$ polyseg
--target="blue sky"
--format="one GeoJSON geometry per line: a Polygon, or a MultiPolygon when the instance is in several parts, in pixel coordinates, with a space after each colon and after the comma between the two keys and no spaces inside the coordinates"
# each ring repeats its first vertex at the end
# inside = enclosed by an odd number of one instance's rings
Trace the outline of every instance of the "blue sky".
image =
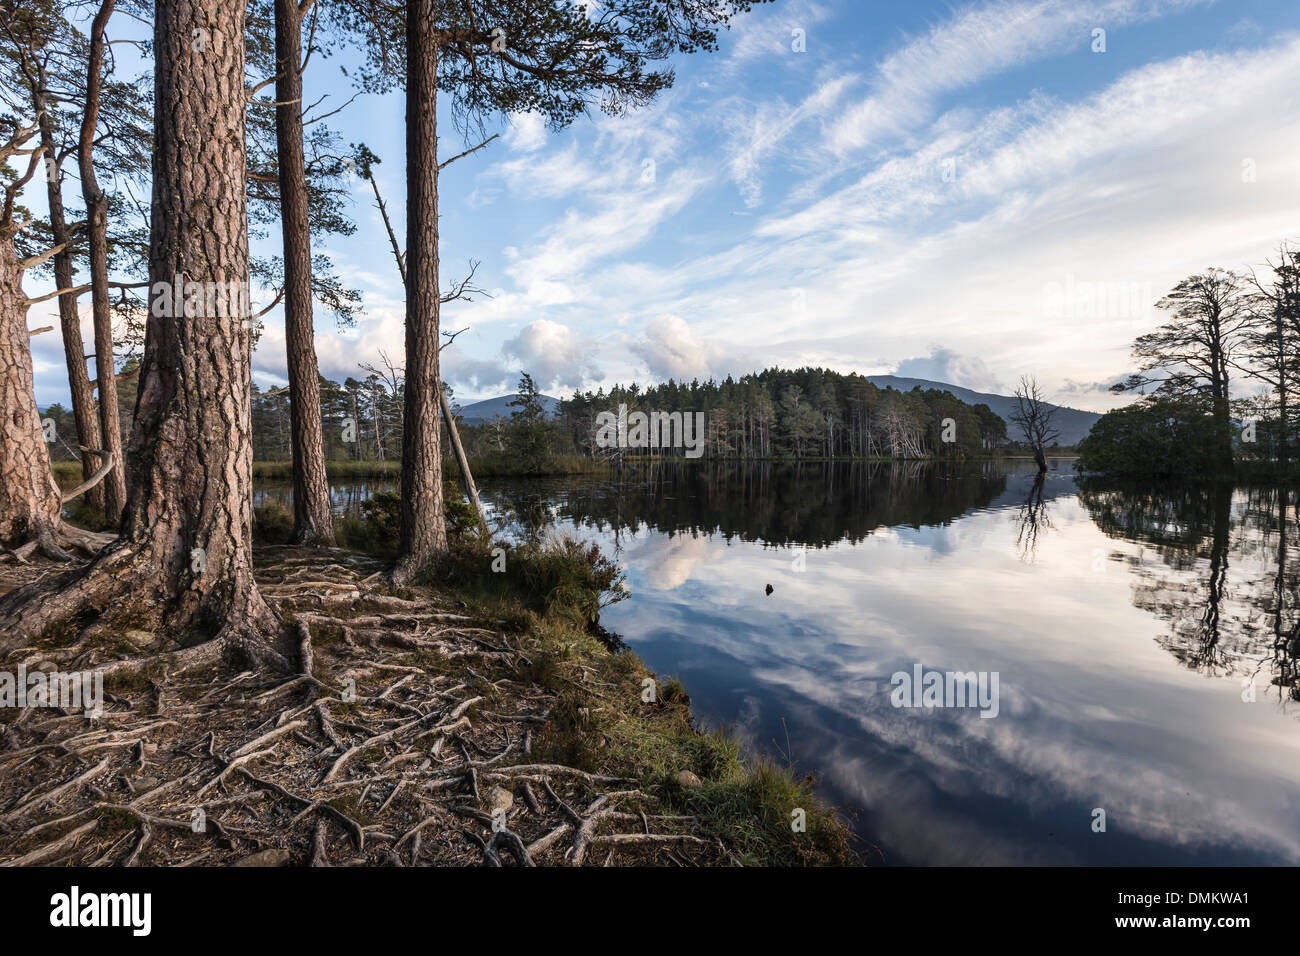
{"type": "MultiPolygon", "coordinates": [[[[778,0],[736,21],[718,53],[677,60],[677,84],[646,109],[618,119],[595,114],[556,134],[528,115],[488,125],[503,138],[445,170],[441,182],[444,281],[460,276],[471,258],[482,261],[477,278],[494,296],[446,308],[443,329],[469,328],[443,355],[444,373],[462,402],[508,392],[525,369],[551,394],[618,382],[719,377],[783,364],[929,377],[981,390],[1004,391],[1031,372],[1060,403],[1103,411],[1118,401],[1103,390],[1128,370],[1131,339],[1160,321],[1153,304],[1177,279],[1207,266],[1259,265],[1281,238],[1300,236],[1300,7],[1292,0],[1003,0],[969,3],[778,0]]],[[[324,243],[345,280],[362,291],[366,310],[355,330],[339,331],[326,313],[316,317],[321,371],[340,380],[380,353],[402,356],[402,291],[367,184],[352,185],[357,234],[324,243]]],[[[404,186],[402,97],[363,95],[333,121],[347,142],[365,142],[382,157],[380,188],[400,219],[404,186]]],[[[60,341],[50,333],[33,339],[39,402],[67,400],[60,341]]],[[[305,97],[340,104],[351,92],[335,58],[312,60],[305,97]]],[[[262,385],[285,382],[279,312],[271,314],[254,362],[262,385]]],[[[448,124],[440,146],[447,157],[465,146],[448,124]]],[[[49,325],[53,302],[33,307],[30,325],[49,325]]],[[[277,235],[254,251],[274,254],[277,235]]]]}

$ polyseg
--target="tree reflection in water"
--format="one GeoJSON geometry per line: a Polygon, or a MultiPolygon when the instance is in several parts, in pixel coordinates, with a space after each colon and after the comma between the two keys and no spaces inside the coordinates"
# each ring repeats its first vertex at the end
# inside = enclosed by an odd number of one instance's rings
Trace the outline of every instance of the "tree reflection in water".
{"type": "Polygon", "coordinates": [[[1135,489],[1081,481],[1079,498],[1104,534],[1146,546],[1133,561],[1133,602],[1170,624],[1168,632],[1158,642],[1188,668],[1210,676],[1240,676],[1244,689],[1252,683],[1276,689],[1279,699],[1300,701],[1300,561],[1295,492],[1284,488],[1237,488],[1221,485],[1135,489]],[[1158,560],[1144,560],[1148,547],[1158,560]]]}
{"type": "Polygon", "coordinates": [[[1017,518],[1017,535],[1016,542],[1022,561],[1033,563],[1037,553],[1039,538],[1042,531],[1053,529],[1048,500],[1044,497],[1045,474],[1038,474],[1023,503],[1020,508],[1017,518]]]}

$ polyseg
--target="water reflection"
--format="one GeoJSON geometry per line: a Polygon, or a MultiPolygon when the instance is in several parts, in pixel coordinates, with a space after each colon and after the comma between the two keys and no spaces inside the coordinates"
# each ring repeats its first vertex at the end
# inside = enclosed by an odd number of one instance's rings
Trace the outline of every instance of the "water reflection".
{"type": "Polygon", "coordinates": [[[1294,532],[1296,518],[1293,490],[1281,488],[1251,488],[1234,490],[1228,487],[1166,489],[1158,493],[1084,486],[1079,497],[1101,529],[1111,536],[1148,545],[1159,560],[1134,566],[1133,602],[1168,623],[1168,632],[1158,640],[1181,664],[1208,677],[1238,676],[1247,695],[1261,684],[1292,701],[1300,701],[1296,659],[1300,646],[1300,542],[1294,532]]]}
{"type": "Polygon", "coordinates": [[[1007,490],[1007,473],[993,462],[962,469],[928,466],[917,462],[892,465],[857,463],[772,464],[747,465],[731,462],[711,462],[692,467],[668,465],[628,469],[622,480],[579,487],[557,497],[559,516],[603,530],[624,531],[649,526],[668,533],[717,534],[725,541],[735,539],[775,546],[828,547],[843,543],[858,543],[879,528],[902,524],[914,528],[947,523],[970,509],[987,506],[1007,490]]]}
{"type": "MultiPolygon", "coordinates": [[[[331,484],[330,489],[331,510],[335,517],[358,518],[361,514],[361,504],[379,492],[394,492],[399,489],[396,481],[382,479],[377,480],[357,480],[345,483],[337,482],[331,484]]],[[[290,481],[257,481],[252,500],[255,508],[270,504],[276,504],[291,512],[293,504],[293,487],[290,481]]]]}
{"type": "MultiPolygon", "coordinates": [[[[662,673],[681,675],[705,721],[734,723],[755,747],[780,752],[788,732],[799,765],[819,772],[826,797],[857,812],[859,829],[893,863],[1247,863],[1300,861],[1295,809],[1300,802],[1300,732],[1278,700],[1242,701],[1240,677],[1266,657],[1264,620],[1274,606],[1262,584],[1261,556],[1276,555],[1276,538],[1251,494],[1202,491],[1135,496],[1094,488],[1084,500],[1068,472],[1056,470],[1039,482],[1031,471],[986,464],[975,468],[838,465],[731,467],[717,464],[640,472],[615,483],[532,490],[547,502],[544,519],[602,540],[627,566],[634,597],[608,611],[606,623],[662,673]],[[970,710],[897,710],[889,704],[890,675],[919,663],[928,669],[999,672],[1002,692],[1000,717],[986,721],[970,710]],[[1092,832],[1093,809],[1107,810],[1107,833],[1092,832]],[[1235,653],[1232,673],[1201,664],[1235,653]]],[[[1294,614],[1276,626],[1289,638],[1294,614]]]]}
{"type": "Polygon", "coordinates": [[[1039,537],[1043,532],[1053,530],[1050,512],[1045,494],[1046,475],[1036,475],[1033,484],[1020,508],[1018,516],[1018,529],[1016,541],[1022,560],[1032,562],[1037,552],[1039,537]]]}
{"type": "Polygon", "coordinates": [[[703,464],[626,471],[618,480],[484,482],[484,497],[522,532],[556,526],[599,541],[625,564],[633,597],[607,610],[603,621],[661,674],[681,676],[704,723],[730,723],[756,748],[792,754],[801,768],[817,771],[826,798],[855,812],[858,829],[894,863],[1300,864],[1300,732],[1296,674],[1300,610],[1300,544],[1294,496],[1267,489],[1130,490],[1077,485],[1065,466],[1038,480],[1032,470],[996,462],[971,467],[703,464]],[[891,675],[920,664],[927,670],[999,673],[999,716],[983,720],[973,708],[897,709],[890,704],[891,675]],[[1096,808],[1107,811],[1106,833],[1091,830],[1096,808]]]}

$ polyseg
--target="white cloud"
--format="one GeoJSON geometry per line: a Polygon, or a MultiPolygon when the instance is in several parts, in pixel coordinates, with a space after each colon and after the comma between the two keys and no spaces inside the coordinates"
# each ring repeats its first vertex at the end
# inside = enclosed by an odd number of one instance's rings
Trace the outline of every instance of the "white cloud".
{"type": "MultiPolygon", "coordinates": [[[[621,311],[634,301],[642,315],[691,315],[696,338],[754,348],[765,365],[814,363],[848,371],[881,370],[916,354],[917,337],[939,342],[959,355],[979,355],[1005,383],[1030,370],[1051,390],[1070,380],[1101,381],[1125,364],[1133,338],[1155,319],[1148,306],[1126,313],[1050,314],[1047,289],[1062,282],[1119,283],[1150,290],[1153,302],[1178,279],[1212,262],[1230,266],[1257,262],[1300,221],[1300,124],[1295,109],[1258,91],[1283,89],[1300,70],[1300,41],[1291,38],[1261,50],[1183,56],[1132,70],[1077,104],[1037,97],[985,114],[949,114],[936,123],[913,152],[889,161],[810,206],[756,219],[747,235],[668,266],[630,265],[589,277],[592,308],[621,311]],[[937,161],[950,153],[958,156],[956,181],[943,183],[937,161]],[[1247,155],[1257,161],[1258,181],[1243,183],[1240,164],[1247,155]],[[791,310],[791,288],[805,290],[803,312],[791,310]]],[[[658,366],[705,368],[699,357],[685,354],[658,366]]],[[[1102,392],[1083,404],[1102,411],[1116,402],[1102,392]]]]}
{"type": "Polygon", "coordinates": [[[800,54],[794,54],[792,30],[804,30],[805,50],[815,50],[819,39],[811,28],[829,19],[830,9],[827,5],[806,0],[791,0],[768,8],[761,6],[734,21],[731,28],[732,47],[723,67],[723,72],[729,72],[760,58],[784,58],[785,65],[793,67],[798,64],[800,54]]]}
{"type": "Polygon", "coordinates": [[[893,374],[901,377],[920,378],[963,387],[978,391],[1005,394],[1009,394],[997,375],[978,357],[960,355],[947,348],[933,346],[928,356],[909,358],[899,362],[893,374]]]}
{"type": "Polygon", "coordinates": [[[588,382],[601,378],[603,373],[595,364],[595,343],[579,338],[569,327],[547,320],[537,320],[527,325],[515,336],[502,345],[502,355],[517,362],[519,370],[530,374],[540,388],[548,389],[563,386],[567,388],[579,387],[588,382]]]}
{"type": "Polygon", "coordinates": [[[745,109],[730,110],[725,121],[730,133],[727,147],[730,172],[747,207],[757,206],[761,198],[761,164],[784,144],[789,136],[808,121],[826,116],[834,108],[857,79],[853,74],[840,74],[821,82],[814,91],[793,108],[780,101],[746,105],[745,109]]]}
{"type": "Polygon", "coordinates": [[[545,143],[547,133],[545,117],[540,114],[530,112],[513,114],[510,118],[505,140],[512,150],[524,153],[534,152],[545,143]]]}
{"type": "Polygon", "coordinates": [[[650,237],[663,222],[683,209],[707,182],[707,176],[691,168],[662,170],[655,165],[652,176],[620,188],[593,195],[588,205],[568,209],[560,221],[551,224],[540,244],[517,256],[506,271],[530,296],[534,290],[543,295],[557,282],[566,282],[574,298],[581,289],[572,285],[591,264],[634,249],[650,237]]]}
{"type": "Polygon", "coordinates": [[[721,371],[718,365],[724,354],[721,348],[700,338],[680,315],[659,315],[649,321],[642,336],[629,344],[631,350],[644,364],[653,378],[659,380],[674,379],[678,381],[705,380],[721,371]]]}
{"type": "Polygon", "coordinates": [[[482,174],[481,179],[485,181],[502,180],[514,195],[530,199],[545,198],[559,198],[583,193],[594,185],[599,186],[610,173],[594,166],[580,150],[577,142],[572,142],[564,148],[541,155],[533,153],[498,163],[482,174]]]}

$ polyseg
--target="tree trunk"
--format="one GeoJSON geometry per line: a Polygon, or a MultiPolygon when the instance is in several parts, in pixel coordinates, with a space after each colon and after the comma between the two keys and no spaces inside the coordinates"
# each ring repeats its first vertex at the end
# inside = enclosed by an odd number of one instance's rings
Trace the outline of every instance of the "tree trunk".
{"type": "Polygon", "coordinates": [[[1289,448],[1289,432],[1287,395],[1289,387],[1286,374],[1287,362],[1285,329],[1282,321],[1281,306],[1277,305],[1274,310],[1277,357],[1277,365],[1279,409],[1278,455],[1280,472],[1284,474],[1288,471],[1289,448]]]}
{"type": "MultiPolygon", "coordinates": [[[[99,423],[96,416],[93,392],[88,376],[76,294],[70,293],[58,297],[58,309],[78,445],[82,448],[102,449],[99,423]]],[[[66,246],[70,241],[63,201],[61,171],[56,166],[56,174],[47,179],[47,200],[52,239],[56,246],[66,246]]],[[[40,138],[48,160],[56,155],[56,145],[44,91],[47,84],[47,75],[42,67],[37,74],[40,89],[33,92],[33,105],[39,113],[40,138]]],[[[56,289],[70,289],[73,285],[72,250],[65,248],[52,259],[56,289]]],[[[81,454],[83,480],[90,480],[95,473],[98,456],[83,450],[81,454]]],[[[86,501],[92,507],[101,511],[105,508],[103,485],[97,484],[86,493],[86,501]]]]}
{"type": "Polygon", "coordinates": [[[85,113],[81,127],[78,159],[87,218],[88,244],[92,290],[92,304],[102,448],[114,460],[114,466],[104,480],[105,514],[111,521],[118,521],[125,506],[126,494],[112,333],[112,317],[108,286],[107,197],[98,186],[93,161],[93,147],[97,126],[105,44],[104,32],[116,0],[104,0],[91,25],[85,113]]]}
{"type": "Polygon", "coordinates": [[[83,570],[30,585],[0,599],[0,651],[24,643],[52,623],[128,602],[150,618],[149,625],[186,648],[214,635],[218,638],[181,654],[190,664],[214,662],[228,648],[238,648],[255,661],[288,667],[288,658],[271,650],[262,638],[279,624],[254,585],[251,551],[251,335],[242,322],[247,310],[248,255],[246,201],[244,46],[245,6],[242,0],[157,0],[155,14],[155,138],[149,267],[151,300],[129,456],[128,498],[120,537],[83,570]],[[199,293],[197,306],[172,318],[176,278],[185,283],[184,294],[199,293]]]}
{"type": "Polygon", "coordinates": [[[33,388],[33,375],[26,316],[27,310],[12,235],[0,235],[0,410],[4,411],[0,427],[0,546],[13,549],[34,541],[45,551],[53,547],[60,520],[61,495],[52,475],[33,388]]]}
{"type": "MultiPolygon", "coordinates": [[[[460,439],[454,415],[442,387],[438,371],[440,409],[445,420],[450,441],[453,447],[460,474],[465,485],[466,493],[477,516],[480,527],[485,536],[490,534],[486,516],[482,506],[467,458],[460,439]]],[[[386,228],[398,270],[405,288],[409,289],[407,267],[375,179],[371,175],[370,180],[383,222],[386,228]]],[[[355,414],[355,400],[353,408],[355,414]]]]}
{"type": "Polygon", "coordinates": [[[1047,473],[1048,468],[1043,447],[1041,444],[1033,444],[1033,453],[1034,459],[1038,467],[1038,474],[1043,475],[1047,473]]]}
{"type": "Polygon", "coordinates": [[[402,453],[400,543],[398,561],[393,573],[394,583],[406,583],[447,549],[441,471],[438,343],[440,310],[438,275],[438,177],[436,111],[438,49],[434,0],[410,0],[407,5],[407,76],[406,109],[407,236],[406,359],[402,453]]]}
{"type": "Polygon", "coordinates": [[[311,240],[303,142],[301,52],[301,20],[296,0],[275,0],[276,88],[276,132],[285,283],[284,307],[287,366],[290,389],[294,506],[293,544],[331,546],[335,544],[325,464],[318,364],[314,346],[311,277],[311,240]]]}
{"type": "Polygon", "coordinates": [[[1223,346],[1219,323],[1216,319],[1212,324],[1210,333],[1211,371],[1211,390],[1213,401],[1213,416],[1215,440],[1215,452],[1217,460],[1214,464],[1216,478],[1230,477],[1233,472],[1234,466],[1228,365],[1223,346]]]}
{"type": "Polygon", "coordinates": [[[1229,400],[1225,397],[1217,397],[1214,402],[1214,415],[1216,442],[1216,448],[1218,456],[1217,469],[1214,477],[1231,477],[1234,467],[1234,455],[1232,441],[1232,431],[1229,400]]]}

